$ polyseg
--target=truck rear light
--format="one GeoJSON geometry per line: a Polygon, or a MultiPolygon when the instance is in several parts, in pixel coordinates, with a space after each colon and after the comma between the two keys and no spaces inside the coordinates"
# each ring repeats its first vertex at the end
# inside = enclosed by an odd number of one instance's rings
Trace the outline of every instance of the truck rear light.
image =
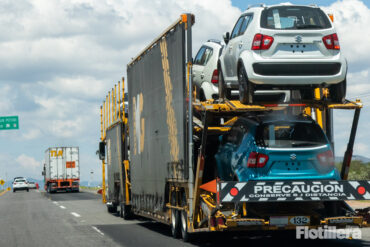
{"type": "Polygon", "coordinates": [[[211,216],[210,219],[210,226],[212,227],[216,227],[216,218],[213,216],[211,216]]]}
{"type": "Polygon", "coordinates": [[[217,225],[225,225],[225,219],[222,217],[218,217],[217,220],[217,225]]]}
{"type": "Polygon", "coordinates": [[[338,37],[336,33],[329,35],[323,37],[322,39],[324,44],[327,49],[332,50],[340,50],[340,46],[338,37]]]}
{"type": "Polygon", "coordinates": [[[255,167],[260,168],[261,168],[265,166],[269,158],[268,155],[260,153],[258,155],[257,162],[257,166],[255,167]]]}
{"type": "Polygon", "coordinates": [[[248,159],[247,167],[252,168],[261,168],[265,166],[268,161],[269,158],[268,155],[260,153],[255,152],[251,152],[248,159]]]}
{"type": "Polygon", "coordinates": [[[258,34],[257,33],[254,37],[252,44],[252,50],[268,50],[271,46],[274,40],[274,38],[270,36],[266,35],[258,34]]]}
{"type": "Polygon", "coordinates": [[[329,166],[327,165],[331,166],[334,166],[334,156],[332,151],[331,150],[327,150],[329,151],[326,151],[317,155],[317,158],[320,164],[322,165],[329,166]]]}
{"type": "Polygon", "coordinates": [[[213,72],[212,76],[211,81],[213,84],[218,84],[218,79],[219,81],[218,77],[219,79],[218,75],[218,71],[216,68],[213,72]]]}
{"type": "Polygon", "coordinates": [[[256,166],[257,161],[257,157],[258,153],[256,152],[251,152],[248,158],[247,165],[247,167],[251,168],[255,168],[256,166]]]}

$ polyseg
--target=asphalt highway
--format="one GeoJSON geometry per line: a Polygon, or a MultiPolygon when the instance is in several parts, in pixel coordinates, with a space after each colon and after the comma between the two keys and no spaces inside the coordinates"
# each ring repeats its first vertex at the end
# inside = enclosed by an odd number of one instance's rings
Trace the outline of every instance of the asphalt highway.
{"type": "Polygon", "coordinates": [[[0,196],[0,246],[9,247],[15,246],[28,247],[36,247],[51,246],[55,247],[78,246],[157,246],[224,246],[298,246],[302,247],[307,246],[313,247],[326,246],[370,246],[370,229],[362,229],[362,240],[296,240],[283,232],[273,236],[263,236],[257,233],[246,234],[226,233],[205,233],[194,235],[192,243],[185,243],[179,239],[173,239],[170,235],[169,226],[141,218],[125,221],[116,214],[108,214],[105,206],[101,201],[100,195],[87,192],[47,194],[36,190],[30,190],[30,192],[20,191],[15,193],[8,192],[0,196]]]}

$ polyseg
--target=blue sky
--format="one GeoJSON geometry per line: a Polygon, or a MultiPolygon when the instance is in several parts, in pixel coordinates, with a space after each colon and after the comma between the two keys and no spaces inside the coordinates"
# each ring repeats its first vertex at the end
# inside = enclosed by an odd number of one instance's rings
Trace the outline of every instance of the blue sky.
{"type": "MultiPolygon", "coordinates": [[[[126,65],[132,58],[184,12],[191,12],[195,14],[196,22],[193,28],[193,47],[195,52],[204,41],[211,38],[222,39],[223,32],[230,31],[241,12],[249,5],[261,1],[197,0],[178,1],[158,0],[113,0],[109,1],[91,0],[69,0],[61,1],[39,0],[0,0],[0,97],[0,116],[19,115],[20,129],[15,131],[0,131],[0,178],[19,176],[41,178],[44,151],[51,146],[80,146],[81,174],[82,180],[89,180],[90,170],[94,170],[94,180],[100,180],[101,166],[96,154],[100,133],[100,117],[99,108],[106,94],[122,76],[126,76],[126,65]]],[[[348,80],[348,98],[353,99],[361,94],[365,104],[370,104],[370,18],[369,1],[348,0],[344,1],[315,1],[316,5],[325,6],[325,10],[334,13],[338,33],[343,53],[347,57],[349,65],[348,80]]],[[[337,156],[343,154],[347,142],[352,118],[350,112],[337,112],[335,116],[335,136],[337,156]]],[[[370,112],[366,107],[362,111],[354,153],[369,156],[370,138],[368,123],[370,119],[370,112]]],[[[312,1],[297,1],[292,3],[308,4],[312,1]]],[[[266,4],[278,3],[281,1],[270,1],[266,4]]]]}

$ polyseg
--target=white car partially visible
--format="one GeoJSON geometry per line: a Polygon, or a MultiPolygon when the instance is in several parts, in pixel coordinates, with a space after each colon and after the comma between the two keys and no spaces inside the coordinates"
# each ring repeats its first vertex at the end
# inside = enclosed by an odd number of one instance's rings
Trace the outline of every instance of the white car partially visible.
{"type": "Polygon", "coordinates": [[[193,78],[193,82],[197,90],[197,97],[200,101],[204,101],[212,99],[218,99],[218,77],[217,62],[221,53],[223,46],[220,41],[211,39],[206,42],[202,44],[194,59],[192,72],[193,78]]]}
{"type": "Polygon", "coordinates": [[[29,185],[27,181],[28,180],[22,179],[15,179],[13,183],[13,192],[16,192],[18,190],[27,190],[28,193],[29,191],[29,185]]]}
{"type": "Polygon", "coordinates": [[[36,189],[37,187],[36,188],[36,183],[34,182],[28,182],[28,185],[29,189],[36,189]]]}

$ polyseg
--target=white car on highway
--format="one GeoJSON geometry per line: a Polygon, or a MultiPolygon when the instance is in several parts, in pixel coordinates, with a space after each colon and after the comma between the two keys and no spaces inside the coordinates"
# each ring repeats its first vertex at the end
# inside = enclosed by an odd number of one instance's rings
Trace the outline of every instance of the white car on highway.
{"type": "Polygon", "coordinates": [[[225,33],[224,38],[226,44],[218,62],[219,80],[219,93],[221,98],[227,97],[232,89],[239,90],[239,98],[242,103],[253,103],[253,99],[255,90],[288,89],[299,89],[303,99],[313,99],[312,88],[321,87],[329,88],[329,99],[333,102],[343,102],[346,91],[347,62],[341,53],[337,32],[329,16],[316,6],[283,5],[269,6],[261,5],[248,8],[238,19],[231,33],[225,33]]]}
{"type": "Polygon", "coordinates": [[[197,98],[202,101],[213,99],[218,99],[218,77],[217,62],[221,53],[223,46],[220,41],[211,39],[206,42],[202,45],[194,59],[192,72],[193,76],[193,81],[195,86],[197,90],[197,98]]]}
{"type": "Polygon", "coordinates": [[[29,189],[29,186],[27,180],[23,178],[16,178],[15,180],[14,178],[13,187],[13,192],[16,192],[18,190],[27,190],[28,193],[29,189]]]}
{"type": "Polygon", "coordinates": [[[37,187],[35,182],[28,182],[28,185],[29,189],[36,189],[37,187]]]}

